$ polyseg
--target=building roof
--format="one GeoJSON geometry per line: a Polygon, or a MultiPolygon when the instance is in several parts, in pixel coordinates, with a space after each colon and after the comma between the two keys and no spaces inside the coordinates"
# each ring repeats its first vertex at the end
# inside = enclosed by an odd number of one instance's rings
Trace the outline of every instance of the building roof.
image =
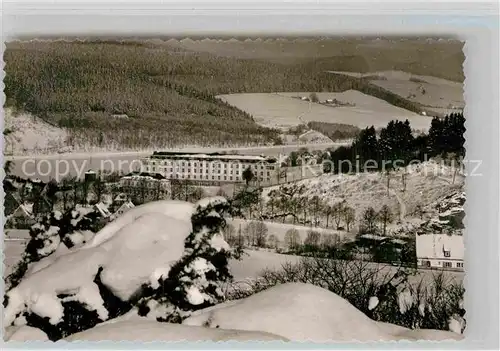
{"type": "Polygon", "coordinates": [[[114,201],[126,201],[128,199],[128,195],[122,192],[123,193],[119,193],[114,199],[114,201]]]}
{"type": "Polygon", "coordinates": [[[387,237],[381,236],[370,234],[366,234],[362,235],[358,238],[364,239],[378,241],[383,241],[388,239],[387,237]]]}
{"type": "Polygon", "coordinates": [[[148,179],[163,180],[167,180],[167,178],[162,175],[158,173],[138,172],[133,172],[128,174],[121,178],[122,179],[148,179]]]}
{"type": "Polygon", "coordinates": [[[96,204],[95,203],[95,207],[104,218],[109,217],[111,214],[106,205],[101,202],[100,202],[96,204]]]}
{"type": "Polygon", "coordinates": [[[464,259],[464,250],[465,252],[463,236],[461,235],[435,234],[427,234],[423,235],[417,235],[416,240],[416,250],[417,258],[446,259],[464,259]],[[450,257],[444,257],[444,251],[450,251],[450,257]]]}
{"type": "Polygon", "coordinates": [[[128,201],[124,203],[114,212],[116,213],[123,210],[130,209],[134,208],[136,206],[130,201],[128,201]]]}
{"type": "Polygon", "coordinates": [[[255,161],[259,161],[272,163],[277,162],[275,158],[253,155],[228,154],[218,153],[201,153],[179,152],[172,152],[165,151],[161,152],[155,152],[148,158],[153,159],[167,159],[171,158],[186,159],[207,159],[218,160],[255,161]]]}
{"type": "Polygon", "coordinates": [[[22,216],[31,218],[33,215],[33,204],[20,204],[12,213],[9,217],[11,217],[16,216],[14,217],[22,216]]]}

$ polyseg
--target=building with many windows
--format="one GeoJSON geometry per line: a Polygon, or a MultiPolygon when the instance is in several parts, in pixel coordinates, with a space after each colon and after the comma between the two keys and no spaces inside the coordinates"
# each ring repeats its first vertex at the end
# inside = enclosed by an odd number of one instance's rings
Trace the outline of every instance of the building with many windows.
{"type": "Polygon", "coordinates": [[[170,181],[160,174],[156,173],[134,172],[120,178],[119,183],[121,189],[126,196],[143,204],[146,200],[157,200],[170,198],[171,194],[171,185],[170,181]]]}
{"type": "Polygon", "coordinates": [[[199,183],[226,183],[245,182],[243,175],[244,171],[249,168],[252,172],[254,181],[264,183],[270,183],[277,180],[279,169],[279,164],[275,158],[261,156],[230,154],[211,153],[207,154],[195,153],[165,152],[155,152],[147,158],[143,159],[143,171],[150,173],[158,173],[169,179],[190,180],[199,183]]]}

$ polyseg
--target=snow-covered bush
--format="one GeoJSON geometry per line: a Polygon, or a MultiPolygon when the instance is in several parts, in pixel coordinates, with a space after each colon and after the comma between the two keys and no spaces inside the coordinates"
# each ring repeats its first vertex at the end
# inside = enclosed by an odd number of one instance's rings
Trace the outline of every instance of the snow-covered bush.
{"type": "Polygon", "coordinates": [[[230,258],[239,258],[242,252],[240,248],[231,249],[223,237],[223,230],[226,225],[224,215],[230,211],[230,204],[222,197],[204,199],[199,202],[191,218],[192,230],[185,240],[184,246],[185,250],[183,256],[171,268],[168,275],[159,277],[159,281],[151,284],[152,289],[140,303],[142,313],[147,314],[153,300],[155,306],[163,306],[163,315],[156,314],[156,318],[161,321],[179,322],[192,311],[205,308],[224,300],[223,285],[232,279],[228,264],[230,258]]]}
{"type": "Polygon", "coordinates": [[[55,252],[60,243],[64,243],[66,247],[71,248],[76,245],[83,243],[84,239],[79,235],[73,235],[76,233],[81,233],[86,231],[95,232],[98,230],[99,216],[96,211],[81,207],[70,209],[63,213],[56,210],[41,218],[38,223],[32,226],[30,230],[31,239],[27,245],[26,249],[26,253],[30,261],[37,261],[55,252]]]}
{"type": "Polygon", "coordinates": [[[6,280],[7,288],[11,288],[17,285],[24,275],[30,263],[36,262],[52,254],[62,245],[69,249],[75,246],[79,246],[89,240],[99,228],[99,215],[94,210],[82,207],[76,207],[63,212],[55,210],[39,219],[29,230],[30,238],[20,261],[13,272],[6,280]]]}
{"type": "Polygon", "coordinates": [[[195,205],[179,201],[160,201],[146,204],[132,209],[97,233],[87,244],[62,253],[58,251],[36,263],[34,268],[29,270],[19,284],[7,292],[4,299],[6,325],[28,325],[43,330],[52,341],[91,328],[100,323],[122,315],[136,306],[141,315],[150,314],[159,320],[180,321],[191,311],[213,305],[223,299],[222,284],[232,279],[227,266],[229,258],[238,256],[238,252],[231,250],[222,237],[222,229],[225,224],[224,214],[230,206],[224,198],[205,198],[195,205]]]}

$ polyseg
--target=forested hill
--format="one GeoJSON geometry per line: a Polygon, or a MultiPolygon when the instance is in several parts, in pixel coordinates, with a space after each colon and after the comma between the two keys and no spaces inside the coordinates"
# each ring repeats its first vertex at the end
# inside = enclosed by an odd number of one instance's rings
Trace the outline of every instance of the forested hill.
{"type": "Polygon", "coordinates": [[[250,115],[215,99],[215,94],[235,92],[265,92],[288,90],[329,89],[335,91],[349,89],[351,79],[347,77],[333,78],[263,61],[218,57],[208,54],[192,54],[137,43],[126,45],[118,43],[70,43],[62,42],[52,42],[9,43],[5,54],[6,68],[5,89],[7,104],[32,113],[55,125],[68,128],[75,143],[85,141],[93,145],[104,146],[117,144],[135,148],[156,146],[203,145],[234,145],[274,143],[278,132],[257,126],[250,115]]]}
{"type": "MultiPolygon", "coordinates": [[[[89,42],[8,42],[4,58],[6,65],[5,91],[8,105],[29,112],[56,126],[68,128],[72,144],[88,144],[93,146],[108,147],[120,145],[132,148],[178,146],[185,145],[235,145],[275,143],[278,139],[278,132],[258,126],[248,114],[215,99],[218,94],[242,92],[311,91],[342,91],[350,89],[367,90],[367,84],[353,77],[324,74],[325,65],[303,57],[291,64],[262,58],[244,58],[183,49],[173,45],[134,41],[126,42],[96,40],[89,42]]],[[[394,99],[393,103],[412,110],[419,107],[383,93],[387,100],[394,99]]]]}

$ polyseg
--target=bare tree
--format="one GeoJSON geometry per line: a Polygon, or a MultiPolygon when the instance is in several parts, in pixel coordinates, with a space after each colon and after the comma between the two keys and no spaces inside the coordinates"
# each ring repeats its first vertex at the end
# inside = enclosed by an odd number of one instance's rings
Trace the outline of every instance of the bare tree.
{"type": "Polygon", "coordinates": [[[284,238],[285,244],[290,250],[294,250],[298,248],[298,247],[301,243],[300,241],[300,237],[299,233],[297,229],[289,229],[286,233],[284,238]]]}
{"type": "Polygon", "coordinates": [[[344,212],[346,207],[346,203],[344,202],[338,202],[340,203],[336,203],[333,207],[333,216],[336,224],[336,228],[339,229],[340,227],[341,220],[344,219],[344,212]]]}
{"type": "Polygon", "coordinates": [[[367,233],[371,233],[371,234],[375,233],[377,229],[376,224],[377,218],[377,214],[375,210],[371,207],[368,207],[363,214],[362,221],[362,231],[367,233]]]}
{"type": "Polygon", "coordinates": [[[277,250],[279,246],[279,242],[280,242],[276,235],[272,234],[271,234],[268,239],[268,243],[270,247],[277,250]]]}
{"type": "Polygon", "coordinates": [[[421,219],[423,219],[424,211],[423,206],[421,204],[417,204],[415,208],[415,214],[421,219]]]}
{"type": "Polygon", "coordinates": [[[246,225],[244,232],[250,245],[261,247],[265,247],[268,230],[267,227],[263,221],[252,221],[246,225]]]}
{"type": "Polygon", "coordinates": [[[350,228],[351,224],[355,221],[355,216],[356,214],[354,208],[350,207],[346,207],[344,211],[344,220],[346,224],[346,230],[350,232],[350,228]]]}
{"type": "Polygon", "coordinates": [[[334,210],[333,207],[327,204],[326,203],[323,207],[323,214],[326,218],[326,226],[328,229],[329,225],[329,222],[330,218],[333,214],[334,210]]]}
{"type": "Polygon", "coordinates": [[[335,246],[336,243],[335,236],[331,234],[323,234],[321,237],[321,245],[323,249],[328,249],[335,246]]]}
{"type": "Polygon", "coordinates": [[[377,217],[380,222],[382,223],[383,227],[383,234],[385,237],[386,233],[387,224],[392,222],[393,220],[393,215],[390,209],[387,205],[384,205],[379,212],[377,217]]]}
{"type": "Polygon", "coordinates": [[[235,244],[237,239],[236,235],[236,231],[235,227],[231,224],[230,223],[226,225],[223,230],[223,236],[225,241],[231,246],[235,244]]]}
{"type": "Polygon", "coordinates": [[[314,196],[310,201],[310,207],[312,208],[313,216],[313,222],[314,226],[318,226],[319,222],[319,215],[321,214],[322,210],[322,204],[319,197],[318,196],[314,196]]]}
{"type": "Polygon", "coordinates": [[[304,245],[306,245],[317,248],[319,246],[321,238],[321,234],[319,232],[310,230],[312,231],[309,231],[306,238],[304,242],[304,245]]]}

